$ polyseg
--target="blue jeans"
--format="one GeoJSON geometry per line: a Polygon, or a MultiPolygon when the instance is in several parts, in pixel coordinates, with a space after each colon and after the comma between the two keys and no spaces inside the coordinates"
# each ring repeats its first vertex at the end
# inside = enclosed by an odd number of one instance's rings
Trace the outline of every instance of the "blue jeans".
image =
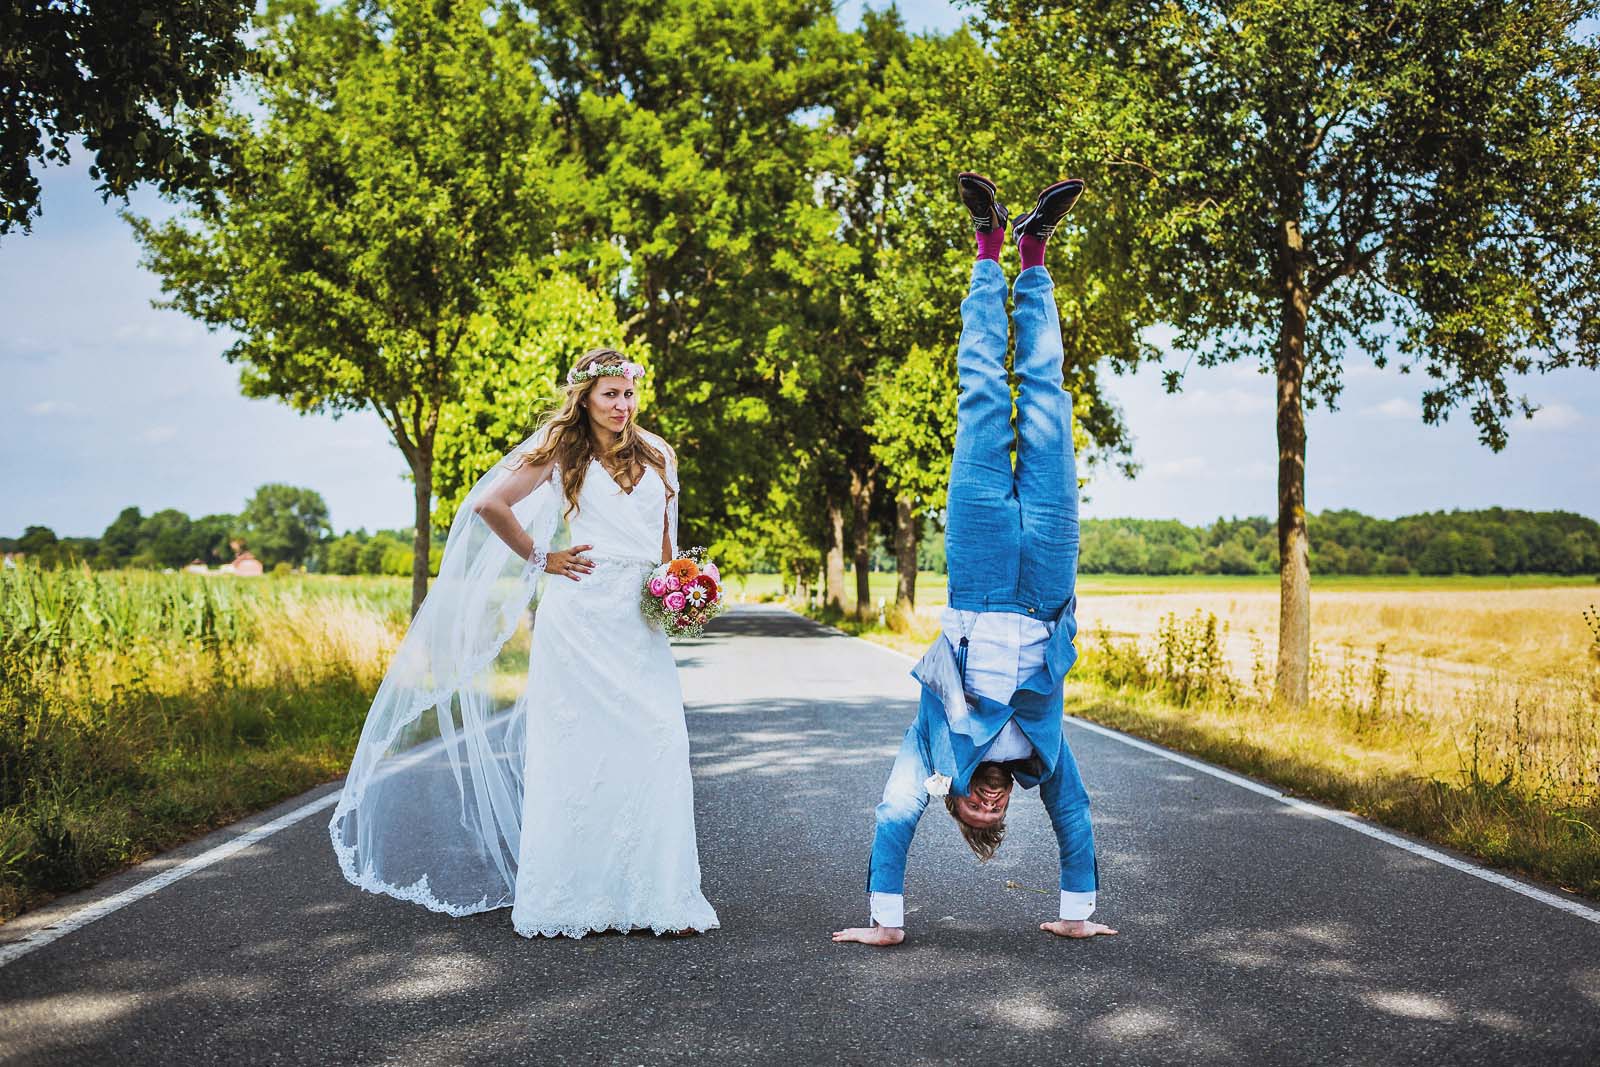
{"type": "Polygon", "coordinates": [[[1063,346],[1051,277],[1042,265],[1021,271],[1014,286],[1016,338],[1014,366],[1019,383],[1015,431],[1011,422],[1012,396],[1005,365],[1007,344],[1006,281],[998,263],[983,258],[975,263],[969,293],[960,306],[963,326],[958,351],[958,426],[949,486],[946,543],[949,605],[959,610],[1016,612],[1051,622],[1057,618],[1073,596],[1079,545],[1077,484],[1071,428],[1072,397],[1063,389],[1063,346]],[[1017,449],[1015,469],[1010,458],[1013,440],[1017,449]]]}

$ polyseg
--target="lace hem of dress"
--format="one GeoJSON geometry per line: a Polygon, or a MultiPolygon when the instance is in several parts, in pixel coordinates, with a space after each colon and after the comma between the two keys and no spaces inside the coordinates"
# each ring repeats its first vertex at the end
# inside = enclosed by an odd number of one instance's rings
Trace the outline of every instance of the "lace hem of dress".
{"type": "Polygon", "coordinates": [[[357,873],[355,865],[355,847],[342,844],[338,839],[337,831],[330,825],[330,835],[343,874],[350,883],[364,891],[420,905],[432,911],[449,915],[457,918],[511,906],[511,900],[490,904],[487,894],[474,904],[454,905],[438,900],[431,891],[427,874],[423,874],[415,883],[404,887],[396,886],[379,879],[371,868],[357,873]]]}
{"type": "Polygon", "coordinates": [[[687,931],[703,932],[720,928],[720,922],[713,916],[708,919],[702,914],[686,914],[680,917],[653,918],[601,915],[580,920],[542,923],[537,921],[530,923],[514,921],[514,930],[524,937],[558,937],[581,938],[589,934],[613,931],[624,933],[648,929],[656,936],[687,931]]]}

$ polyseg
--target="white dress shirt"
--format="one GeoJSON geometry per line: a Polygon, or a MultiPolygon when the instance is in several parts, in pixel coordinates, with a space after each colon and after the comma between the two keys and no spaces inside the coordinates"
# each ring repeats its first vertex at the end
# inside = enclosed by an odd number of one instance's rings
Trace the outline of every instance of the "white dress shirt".
{"type": "MultiPolygon", "coordinates": [[[[1008,704],[1017,689],[1044,665],[1046,647],[1053,632],[1053,623],[1012,612],[976,612],[945,608],[941,616],[942,633],[959,660],[961,639],[966,636],[968,643],[965,677],[965,692],[1008,704]]],[[[986,761],[1000,762],[1031,757],[1035,750],[1014,719],[1008,720],[986,754],[986,761]]],[[[871,918],[875,925],[898,928],[904,925],[904,894],[870,893],[871,918]]],[[[1095,893],[1061,891],[1060,910],[1061,919],[1086,919],[1095,907],[1095,893]]]]}

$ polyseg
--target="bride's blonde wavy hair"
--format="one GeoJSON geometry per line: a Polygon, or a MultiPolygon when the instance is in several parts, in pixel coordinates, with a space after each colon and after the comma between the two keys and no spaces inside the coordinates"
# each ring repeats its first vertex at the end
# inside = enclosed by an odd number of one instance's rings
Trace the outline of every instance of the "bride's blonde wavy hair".
{"type": "MultiPolygon", "coordinates": [[[[585,401],[597,384],[607,380],[607,376],[587,379],[564,387],[564,395],[558,407],[544,417],[538,427],[548,433],[541,444],[523,455],[524,461],[540,466],[553,460],[559,465],[568,518],[575,512],[591,459],[598,459],[612,471],[619,485],[627,492],[632,492],[646,465],[654,469],[666,484],[666,458],[638,432],[635,419],[629,420],[610,449],[602,453],[594,437],[585,401]]],[[[603,347],[589,350],[573,365],[574,372],[605,365],[617,365],[628,362],[628,358],[614,348],[603,347]]]]}

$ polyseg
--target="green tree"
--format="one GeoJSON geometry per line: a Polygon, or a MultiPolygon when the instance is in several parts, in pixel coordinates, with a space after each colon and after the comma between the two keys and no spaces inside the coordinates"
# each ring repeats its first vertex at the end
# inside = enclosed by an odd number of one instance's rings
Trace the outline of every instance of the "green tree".
{"type": "Polygon", "coordinates": [[[173,222],[132,221],[172,306],[238,337],[224,355],[240,365],[246,395],[280,397],[301,413],[374,409],[407,460],[414,485],[413,610],[427,588],[436,438],[442,414],[473,385],[461,373],[487,308],[502,305],[552,249],[558,201],[577,192],[554,152],[556,132],[536,68],[507,41],[506,19],[478,0],[351,0],[326,8],[311,0],[276,0],[259,22],[259,74],[248,81],[258,107],[212,113],[197,128],[225,143],[232,168],[173,222]]]}
{"type": "Polygon", "coordinates": [[[100,536],[101,554],[106,566],[114,567],[126,564],[138,551],[143,518],[140,508],[129,507],[122,510],[117,517],[100,536]]]}
{"type": "Polygon", "coordinates": [[[1352,352],[1426,372],[1422,417],[1432,424],[1465,402],[1485,444],[1502,448],[1510,416],[1531,406],[1511,393],[1509,378],[1532,369],[1600,365],[1600,215],[1600,51],[1581,31],[1596,10],[1591,3],[1545,0],[1510,6],[1479,0],[1373,4],[1348,0],[1278,0],[1247,6],[1194,2],[1141,4],[986,0],[1021,147],[1069,162],[1092,190],[1071,221],[1101,285],[1147,294],[1146,320],[1176,327],[1175,345],[1205,366],[1245,357],[1273,370],[1277,393],[1280,612],[1276,696],[1289,705],[1306,703],[1309,665],[1309,567],[1304,483],[1306,405],[1338,398],[1343,362],[1352,352]],[[1040,93],[1044,75],[1071,92],[1040,93]]]}
{"type": "Polygon", "coordinates": [[[894,546],[897,576],[896,609],[905,613],[915,607],[919,527],[927,513],[944,508],[956,422],[953,359],[953,352],[947,344],[936,349],[915,344],[896,367],[880,372],[869,400],[873,416],[868,428],[873,438],[872,450],[885,474],[887,488],[895,500],[894,546]]]}
{"type": "Polygon", "coordinates": [[[339,537],[329,541],[323,545],[319,554],[319,568],[324,574],[352,575],[360,573],[360,555],[365,542],[355,533],[347,533],[339,537]]]}
{"type": "Polygon", "coordinates": [[[169,508],[154,513],[144,519],[139,529],[138,554],[151,556],[157,566],[175,569],[184,566],[194,558],[191,552],[191,520],[184,512],[169,508]]]}
{"type": "Polygon", "coordinates": [[[814,395],[808,388],[828,350],[812,289],[833,257],[828,242],[839,220],[816,196],[820,159],[828,150],[828,119],[853,53],[826,0],[541,0],[527,4],[519,29],[559,106],[566,147],[582,165],[589,210],[564,261],[612,295],[628,346],[648,358],[657,403],[645,414],[674,446],[682,463],[684,540],[720,546],[771,535],[773,545],[796,545],[800,528],[811,536],[813,501],[798,494],[815,484],[819,435],[807,433],[814,395]]]}
{"type": "Polygon", "coordinates": [[[106,0],[14,0],[0,9],[0,236],[19,228],[27,232],[40,209],[35,163],[67,163],[73,140],[80,137],[95,160],[89,171],[105,197],[124,196],[137,181],[154,181],[164,191],[175,190],[205,174],[218,145],[202,131],[186,126],[178,117],[184,111],[205,107],[224,88],[247,54],[239,33],[255,5],[243,0],[141,0],[136,4],[106,0]]]}
{"type": "Polygon", "coordinates": [[[42,562],[51,560],[59,540],[55,532],[49,527],[36,525],[27,527],[18,541],[16,550],[24,553],[31,557],[36,557],[42,562]]]}
{"type": "Polygon", "coordinates": [[[236,532],[253,554],[268,568],[283,560],[297,566],[304,564],[314,548],[329,531],[328,508],[320,495],[314,490],[274,483],[260,486],[237,519],[236,532]]]}
{"type": "MultiPolygon", "coordinates": [[[[529,433],[542,411],[558,401],[565,373],[588,348],[622,344],[622,332],[611,298],[567,273],[530,277],[503,295],[500,303],[474,323],[474,336],[457,361],[456,371],[468,384],[455,402],[441,411],[435,443],[436,521],[446,529],[474,482],[529,433]]],[[[653,392],[647,374],[639,389],[644,422],[649,422],[653,392]]]]}
{"type": "MultiPolygon", "coordinates": [[[[879,359],[872,377],[869,430],[886,489],[895,501],[894,538],[900,580],[896,600],[903,609],[913,604],[917,531],[925,514],[942,507],[955,431],[956,376],[954,355],[960,328],[957,308],[970,280],[973,244],[966,216],[954,197],[956,173],[979,166],[1000,180],[1020,212],[1017,193],[1043,183],[1037,160],[1011,150],[1011,131],[993,120],[999,104],[993,58],[965,30],[943,37],[917,36],[893,52],[878,42],[886,33],[867,18],[862,31],[871,56],[895,56],[878,79],[883,87],[856,136],[859,141],[882,140],[880,174],[868,200],[878,241],[871,250],[872,271],[854,285],[864,286],[869,296],[863,329],[879,359]]],[[[1141,350],[1134,339],[1117,348],[1106,319],[1129,314],[1124,302],[1104,298],[1105,288],[1084,283],[1069,249],[1053,257],[1066,351],[1064,378],[1075,399],[1074,436],[1084,467],[1127,449],[1125,428],[1097,385],[1097,365],[1109,351],[1132,363],[1141,350]]]]}
{"type": "Polygon", "coordinates": [[[197,560],[211,566],[227,562],[233,558],[230,542],[238,521],[236,516],[225,514],[213,514],[192,521],[183,563],[197,560]]]}

